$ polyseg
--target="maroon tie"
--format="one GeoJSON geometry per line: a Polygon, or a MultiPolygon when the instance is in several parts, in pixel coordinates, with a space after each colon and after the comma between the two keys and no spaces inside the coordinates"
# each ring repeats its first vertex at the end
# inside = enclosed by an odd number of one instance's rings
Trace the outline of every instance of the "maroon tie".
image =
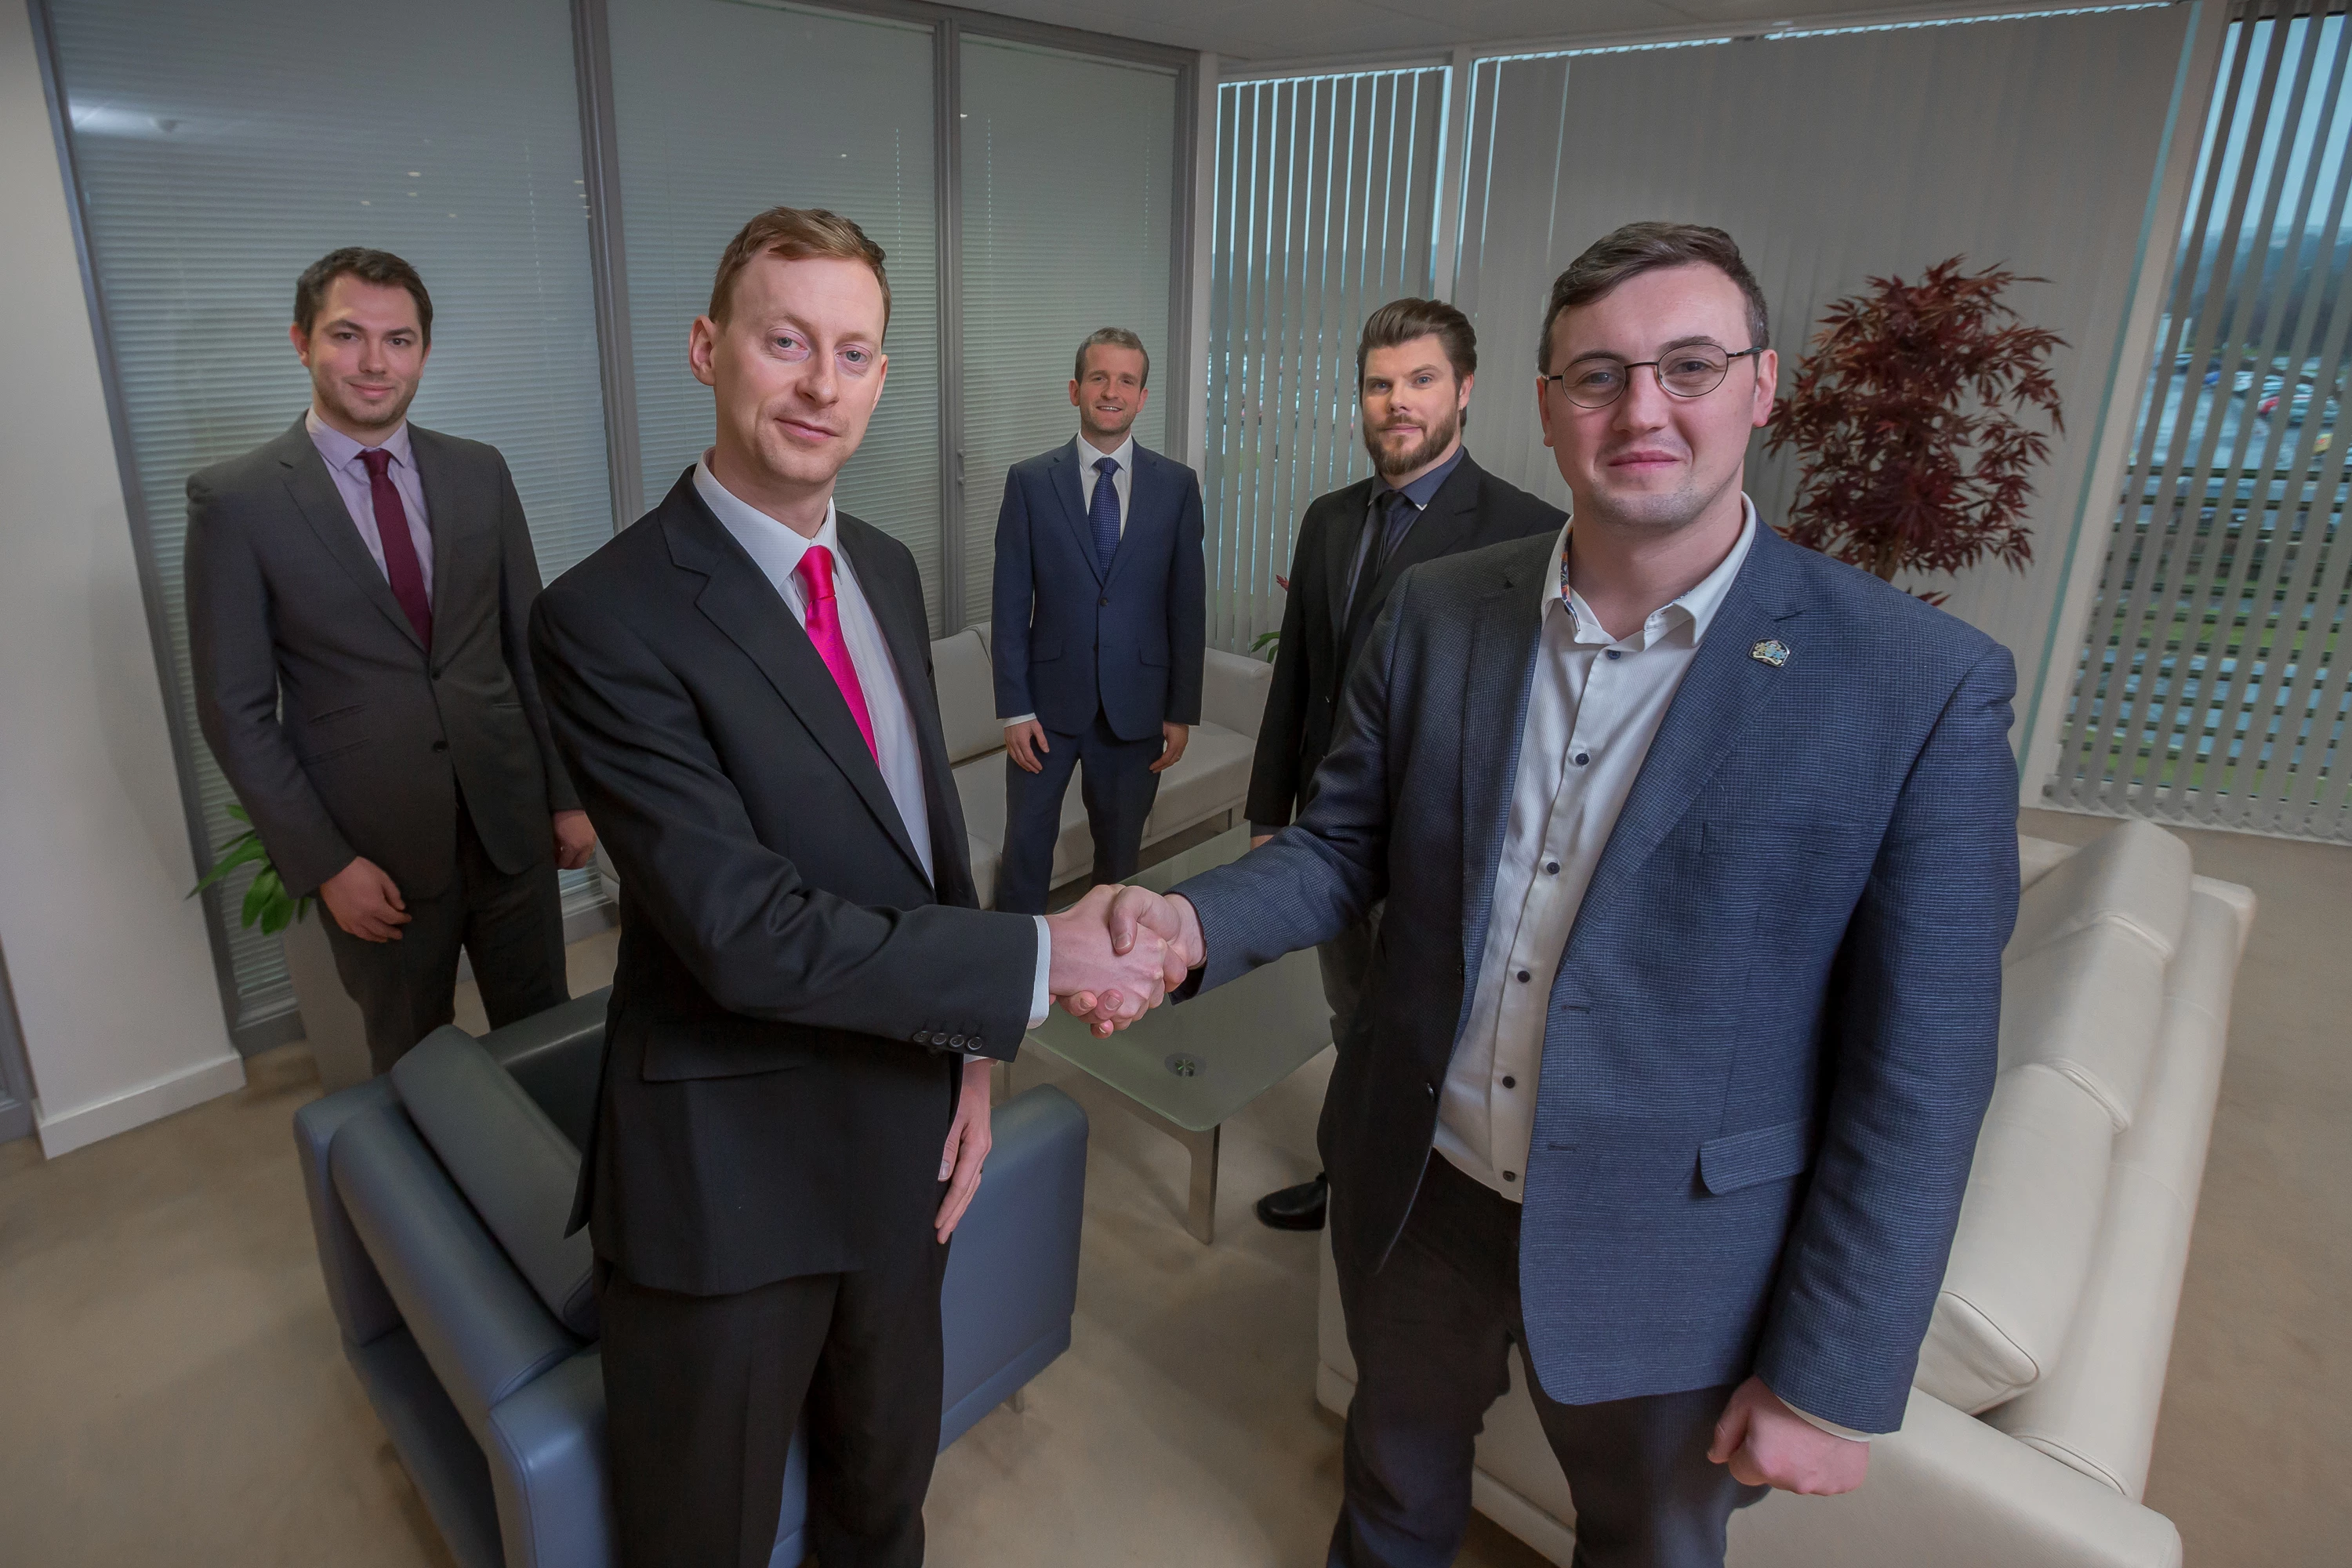
{"type": "Polygon", "coordinates": [[[368,471],[373,506],[390,588],[427,651],[432,644],[432,609],[411,535],[406,508],[387,472],[394,455],[383,448],[364,449],[359,454],[368,471]]]}

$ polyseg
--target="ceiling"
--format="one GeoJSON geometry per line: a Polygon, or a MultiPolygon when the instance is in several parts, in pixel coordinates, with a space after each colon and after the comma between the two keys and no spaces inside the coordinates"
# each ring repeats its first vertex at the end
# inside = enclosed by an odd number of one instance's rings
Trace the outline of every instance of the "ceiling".
{"type": "MultiPolygon", "coordinates": [[[[1239,62],[1364,58],[1440,51],[1455,46],[1700,32],[1718,28],[1766,29],[1780,22],[1818,26],[1901,17],[1905,13],[1950,14],[1964,7],[1948,0],[959,0],[962,5],[992,13],[1216,53],[1239,62]]],[[[1984,11],[2025,8],[2012,0],[1986,0],[1984,11]]]]}

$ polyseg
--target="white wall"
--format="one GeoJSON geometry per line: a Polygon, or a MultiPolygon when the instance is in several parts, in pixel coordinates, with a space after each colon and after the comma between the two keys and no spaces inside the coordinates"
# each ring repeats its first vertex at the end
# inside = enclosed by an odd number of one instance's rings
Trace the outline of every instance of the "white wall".
{"type": "Polygon", "coordinates": [[[0,316],[0,931],[34,1083],[39,1136],[51,1156],[242,1086],[244,1070],[227,1036],[200,907],[183,899],[195,876],[62,179],[26,5],[0,3],[0,272],[9,294],[0,316]]]}

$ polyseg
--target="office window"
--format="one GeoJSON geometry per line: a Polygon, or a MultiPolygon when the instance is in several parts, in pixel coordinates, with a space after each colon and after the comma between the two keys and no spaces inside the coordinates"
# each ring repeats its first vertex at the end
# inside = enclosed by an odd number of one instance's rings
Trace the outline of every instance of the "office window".
{"type": "MultiPolygon", "coordinates": [[[[610,532],[609,490],[584,212],[579,108],[565,0],[419,0],[392,11],[334,0],[219,0],[197,7],[135,0],[47,0],[74,164],[135,482],[130,500],[159,595],[168,651],[165,687],[189,752],[204,831],[215,847],[241,829],[226,813],[233,795],[200,739],[194,712],[181,584],[185,479],[191,471],[276,437],[308,405],[309,382],[287,342],[294,283],[302,268],[335,247],[363,244],[395,250],[419,268],[436,303],[434,351],[412,416],[418,424],[498,445],[507,456],[530,517],[544,575],[557,574],[610,532]]],[[[291,1010],[278,942],[236,926],[244,878],[210,911],[226,944],[240,1029],[291,1010]]]]}
{"type": "Polygon", "coordinates": [[[2044,793],[2062,805],[2339,842],[2352,838],[2352,778],[2344,763],[2352,661],[2342,643],[2352,596],[2352,546],[2344,534],[2352,469],[2341,416],[2352,353],[2352,34],[2342,14],[2283,16],[2276,5],[2230,26],[2187,216],[2177,239],[2172,289],[2141,405],[2138,432],[2079,664],[2056,773],[2044,793]]]}
{"type": "Polygon", "coordinates": [[[1076,435],[1076,413],[1066,396],[1076,343],[1100,326],[1128,326],[1143,339],[1152,358],[1151,395],[1133,430],[1139,444],[1164,451],[1170,400],[1184,395],[1166,372],[1179,359],[1169,341],[1172,228],[1179,208],[1174,183],[1178,76],[1171,68],[1104,59],[967,35],[961,45],[962,458],[963,623],[989,619],[995,522],[1009,467],[1076,435]]]}
{"type": "Polygon", "coordinates": [[[828,208],[854,220],[886,251],[892,297],[887,385],[864,444],[841,476],[839,506],[899,539],[917,555],[935,629],[940,616],[939,225],[934,112],[934,30],[931,26],[729,0],[608,0],[632,360],[646,507],[656,504],[712,440],[713,395],[687,370],[688,326],[707,308],[715,266],[727,242],[752,215],[772,205],[828,208]]]}
{"type": "Polygon", "coordinates": [[[1440,154],[1449,73],[1441,67],[1232,83],[1220,87],[1213,239],[1204,484],[1210,543],[1209,640],[1236,651],[1279,625],[1298,520],[1312,499],[1370,472],[1357,425],[1354,353],[1365,316],[1400,296],[1430,296],[1440,154]]]}

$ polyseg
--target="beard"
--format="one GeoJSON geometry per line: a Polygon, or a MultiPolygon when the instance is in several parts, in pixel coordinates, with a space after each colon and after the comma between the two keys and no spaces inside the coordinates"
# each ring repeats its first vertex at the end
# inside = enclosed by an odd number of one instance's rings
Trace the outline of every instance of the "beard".
{"type": "Polygon", "coordinates": [[[1367,427],[1363,437],[1376,473],[1386,479],[1425,467],[1451,445],[1459,432],[1461,416],[1459,409],[1449,411],[1443,422],[1426,430],[1421,440],[1400,451],[1391,452],[1379,438],[1383,432],[1367,427]]]}

